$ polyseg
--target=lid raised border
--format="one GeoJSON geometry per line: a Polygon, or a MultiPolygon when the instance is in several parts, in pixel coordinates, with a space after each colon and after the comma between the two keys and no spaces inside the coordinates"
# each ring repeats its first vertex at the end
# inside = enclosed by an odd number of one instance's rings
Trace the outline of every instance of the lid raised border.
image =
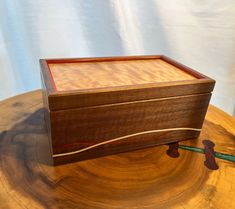
{"type": "Polygon", "coordinates": [[[117,103],[131,102],[141,100],[145,100],[190,95],[208,93],[212,92],[216,81],[188,67],[179,63],[174,60],[163,55],[152,55],[150,56],[134,56],[112,57],[77,58],[55,59],[40,59],[41,71],[43,81],[45,85],[45,89],[48,96],[48,104],[50,110],[62,110],[66,109],[101,105],[117,103]],[[160,59],[194,76],[196,79],[180,81],[163,82],[155,83],[133,85],[105,87],[88,89],[84,89],[64,91],[57,91],[52,75],[50,71],[49,64],[63,63],[86,62],[115,61],[134,60],[139,60],[160,59]]]}

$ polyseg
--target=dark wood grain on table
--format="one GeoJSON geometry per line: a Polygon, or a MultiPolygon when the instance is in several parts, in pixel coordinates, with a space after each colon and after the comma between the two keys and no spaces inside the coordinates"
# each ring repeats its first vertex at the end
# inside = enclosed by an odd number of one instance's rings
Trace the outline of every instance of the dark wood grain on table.
{"type": "MultiPolygon", "coordinates": [[[[1,116],[0,125],[1,134],[0,139],[0,208],[8,209],[33,208],[75,208],[84,209],[105,208],[109,209],[116,208],[149,208],[153,209],[160,208],[216,208],[220,209],[229,208],[235,208],[234,196],[235,192],[235,183],[234,179],[235,163],[215,158],[220,169],[213,171],[204,166],[205,154],[179,149],[180,157],[172,158],[166,154],[167,146],[161,146],[88,160],[55,167],[51,166],[51,156],[42,108],[42,91],[35,91],[8,99],[0,103],[0,112],[1,116]]],[[[235,123],[234,119],[215,107],[210,106],[199,139],[180,142],[180,145],[184,145],[203,148],[202,140],[209,139],[215,144],[214,151],[235,155],[235,123]]]]}

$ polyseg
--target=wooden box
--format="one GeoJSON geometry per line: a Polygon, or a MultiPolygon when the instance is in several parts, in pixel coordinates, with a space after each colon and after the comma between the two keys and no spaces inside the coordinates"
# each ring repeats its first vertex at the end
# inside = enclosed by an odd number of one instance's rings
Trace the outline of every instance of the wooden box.
{"type": "Polygon", "coordinates": [[[214,85],[215,81],[165,56],[131,56],[129,57],[89,58],[69,59],[44,59],[40,60],[44,93],[45,116],[51,141],[52,155],[55,164],[87,159],[137,149],[194,138],[199,136],[214,85]]]}

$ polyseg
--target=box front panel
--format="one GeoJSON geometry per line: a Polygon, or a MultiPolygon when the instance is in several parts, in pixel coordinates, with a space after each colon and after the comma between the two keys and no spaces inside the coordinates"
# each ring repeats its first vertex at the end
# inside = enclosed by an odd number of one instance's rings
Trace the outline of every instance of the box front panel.
{"type": "Polygon", "coordinates": [[[204,94],[200,95],[185,96],[133,102],[118,104],[108,105],[57,111],[50,112],[51,122],[51,127],[53,154],[55,162],[60,162],[59,158],[72,159],[85,159],[130,150],[187,139],[198,137],[207,109],[211,94],[204,94]]]}

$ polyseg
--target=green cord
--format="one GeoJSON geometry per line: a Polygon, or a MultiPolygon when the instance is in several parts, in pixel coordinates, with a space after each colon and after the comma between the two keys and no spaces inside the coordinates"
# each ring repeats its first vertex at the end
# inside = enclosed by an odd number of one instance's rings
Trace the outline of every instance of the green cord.
{"type": "MultiPolygon", "coordinates": [[[[215,157],[219,158],[220,159],[226,160],[231,162],[235,162],[235,156],[228,154],[221,153],[217,152],[213,152],[215,153],[215,157]]],[[[192,152],[204,153],[204,149],[200,148],[194,147],[184,145],[180,145],[177,147],[185,150],[194,151],[192,152]]]]}
{"type": "Polygon", "coordinates": [[[231,162],[235,162],[235,156],[227,154],[215,152],[215,157],[216,157],[220,159],[226,160],[231,162]]]}
{"type": "Polygon", "coordinates": [[[193,147],[184,145],[180,145],[177,147],[182,149],[191,151],[200,153],[204,153],[204,150],[201,148],[193,147]]]}

